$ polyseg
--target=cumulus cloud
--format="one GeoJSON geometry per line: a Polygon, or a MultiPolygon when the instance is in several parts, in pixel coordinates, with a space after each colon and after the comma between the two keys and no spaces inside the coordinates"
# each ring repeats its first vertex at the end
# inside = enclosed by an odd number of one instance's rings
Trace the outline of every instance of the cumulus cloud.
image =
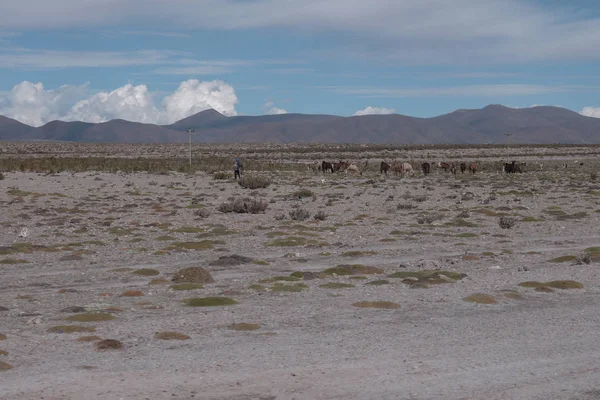
{"type": "Polygon", "coordinates": [[[60,118],[65,115],[73,104],[88,93],[88,83],[80,86],[66,85],[62,86],[56,89],[46,90],[42,83],[32,83],[27,81],[23,81],[12,88],[13,89],[0,99],[0,114],[34,126],[39,126],[44,124],[49,121],[60,118]]]}
{"type": "Polygon", "coordinates": [[[42,83],[33,83],[25,81],[17,85],[7,94],[0,99],[0,114],[33,126],[39,126],[56,119],[67,121],[104,122],[114,119],[124,119],[129,121],[159,124],[169,124],[204,110],[212,108],[225,115],[232,116],[237,114],[235,107],[238,101],[234,88],[223,81],[218,80],[205,82],[192,79],[182,82],[175,91],[158,102],[157,95],[149,91],[146,85],[133,85],[129,84],[111,91],[91,94],[87,84],[79,86],[66,85],[55,89],[45,89],[42,83]]]}
{"type": "Polygon", "coordinates": [[[266,115],[276,115],[287,114],[288,112],[287,110],[275,107],[273,102],[271,101],[267,101],[263,107],[263,109],[266,115]]]}
{"type": "Polygon", "coordinates": [[[589,107],[584,107],[580,113],[582,115],[590,117],[599,118],[600,118],[600,107],[593,107],[587,106],[589,107]]]}
{"type": "Polygon", "coordinates": [[[238,115],[234,107],[238,102],[237,96],[233,87],[223,81],[217,80],[208,82],[191,79],[181,83],[177,90],[171,95],[166,97],[163,102],[162,107],[167,121],[173,122],[207,109],[212,108],[224,115],[231,116],[238,115]]]}
{"type": "Polygon", "coordinates": [[[126,85],[110,92],[103,92],[95,94],[88,98],[79,101],[69,110],[64,119],[70,121],[81,121],[97,123],[119,118],[131,121],[147,123],[156,123],[160,113],[158,109],[153,105],[152,98],[145,85],[134,86],[130,84],[126,85]]]}
{"type": "Polygon", "coordinates": [[[356,111],[354,114],[355,116],[372,115],[377,115],[392,114],[396,112],[396,110],[394,109],[385,108],[381,107],[375,107],[369,106],[364,109],[356,111]]]}

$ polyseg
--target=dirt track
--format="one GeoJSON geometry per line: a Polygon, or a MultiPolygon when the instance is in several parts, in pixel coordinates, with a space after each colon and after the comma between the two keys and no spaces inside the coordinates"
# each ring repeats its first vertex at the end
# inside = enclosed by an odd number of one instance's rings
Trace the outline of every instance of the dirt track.
{"type": "Polygon", "coordinates": [[[13,367],[0,373],[0,399],[146,399],[600,399],[600,269],[600,184],[591,178],[598,161],[578,158],[586,163],[583,168],[536,170],[510,176],[490,172],[453,177],[438,170],[428,177],[381,177],[373,171],[362,175],[295,173],[266,173],[273,181],[267,189],[245,190],[230,180],[215,180],[203,173],[162,175],[93,173],[61,174],[7,173],[1,183],[0,288],[0,316],[1,351],[0,361],[13,367]],[[204,266],[216,280],[199,290],[171,290],[173,273],[186,266],[204,266]],[[269,205],[263,214],[220,213],[218,206],[233,196],[262,198],[269,205]],[[62,312],[73,305],[114,316],[112,320],[76,323],[63,319],[86,312],[62,312]],[[224,295],[239,304],[213,307],[187,307],[182,299],[224,295]],[[375,268],[351,275],[321,274],[330,267],[359,264],[375,268]],[[524,282],[567,281],[584,289],[538,288],[518,286],[524,282]],[[237,253],[254,261],[239,265],[209,265],[219,258],[237,253]],[[96,332],[52,333],[47,330],[58,325],[93,327],[96,332]],[[101,339],[117,339],[124,345],[120,350],[97,351],[94,344],[101,339]],[[364,301],[383,301],[399,304],[399,308],[361,308],[352,304],[364,301]],[[432,279],[405,278],[406,273],[427,270],[448,271],[432,279]],[[173,331],[190,336],[187,340],[158,340],[155,332],[173,331]],[[315,280],[281,280],[295,271],[315,272],[315,280]],[[479,304],[463,300],[473,294],[490,295],[496,304],[479,304]],[[305,208],[312,216],[304,221],[290,221],[289,211],[305,208]],[[231,327],[242,322],[260,325],[255,331],[235,331],[231,327]],[[504,230],[497,223],[502,216],[515,219],[514,227],[504,230]],[[156,268],[157,276],[134,275],[139,268],[156,268]],[[141,290],[142,297],[121,297],[128,290],[141,290]],[[82,343],[76,339],[93,334],[100,339],[82,343]],[[311,217],[320,210],[327,215],[322,222],[311,217]],[[27,238],[17,237],[26,226],[27,238]],[[467,274],[459,280],[452,273],[467,274]],[[388,277],[400,271],[402,278],[388,277]]]}

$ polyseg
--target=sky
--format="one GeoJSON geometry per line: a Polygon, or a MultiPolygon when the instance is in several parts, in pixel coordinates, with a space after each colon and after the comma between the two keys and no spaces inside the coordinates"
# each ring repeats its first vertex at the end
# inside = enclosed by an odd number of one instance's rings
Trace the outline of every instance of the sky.
{"type": "Polygon", "coordinates": [[[331,114],[344,116],[395,113],[426,118],[462,109],[475,109],[494,103],[517,108],[544,105],[564,107],[591,117],[600,116],[600,2],[592,0],[325,0],[1,0],[0,5],[0,114],[37,127],[55,119],[101,122],[117,118],[147,123],[168,124],[211,107],[228,116],[294,113],[331,114]]]}

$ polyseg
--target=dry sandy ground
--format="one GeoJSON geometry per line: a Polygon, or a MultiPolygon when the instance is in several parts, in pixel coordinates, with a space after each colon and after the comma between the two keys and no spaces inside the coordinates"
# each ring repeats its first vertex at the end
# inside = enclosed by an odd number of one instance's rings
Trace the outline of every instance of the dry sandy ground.
{"type": "Polygon", "coordinates": [[[86,173],[49,175],[9,172],[0,184],[0,272],[0,335],[0,399],[449,399],[600,399],[600,247],[600,192],[600,183],[590,180],[590,170],[571,170],[535,171],[513,176],[488,173],[453,177],[436,170],[430,177],[383,178],[376,174],[356,176],[297,173],[287,176],[271,173],[272,184],[267,189],[247,190],[230,180],[214,180],[209,176],[86,173]],[[216,280],[200,289],[181,291],[170,289],[173,273],[186,266],[204,266],[216,280]],[[265,214],[220,213],[217,207],[232,196],[255,196],[269,202],[265,214]],[[416,283],[387,275],[429,269],[450,270],[433,281],[416,283]],[[223,295],[238,302],[232,306],[186,307],[183,299],[223,295]],[[110,321],[69,322],[65,318],[86,313],[63,309],[76,306],[114,316],[110,321]],[[527,281],[547,282],[562,280],[583,284],[583,289],[537,289],[518,285],[527,281]],[[341,264],[360,264],[381,269],[343,276],[318,273],[341,264]],[[258,282],[294,271],[314,271],[316,280],[258,282]],[[326,220],[291,221],[287,213],[297,208],[327,214],[326,220]],[[255,260],[241,265],[211,265],[217,258],[237,254],[255,260]],[[47,330],[60,325],[91,327],[96,332],[52,333],[47,330]],[[120,340],[123,349],[98,351],[95,346],[100,338],[120,340]],[[397,303],[400,308],[361,308],[353,305],[366,300],[397,303]],[[169,330],[190,336],[188,340],[159,340],[154,333],[169,330]],[[471,303],[463,299],[475,293],[493,296],[494,304],[471,303]],[[502,215],[515,219],[514,227],[503,230],[497,222],[502,215]],[[132,272],[143,267],[157,269],[159,276],[141,276],[132,272]],[[231,329],[238,323],[259,324],[258,330],[242,331],[231,329]],[[141,297],[119,296],[130,289],[143,292],[141,297]],[[297,197],[300,188],[310,189],[315,196],[297,197]],[[453,281],[451,272],[466,274],[465,278],[453,281]],[[348,287],[321,287],[328,283],[345,283],[348,287]],[[210,215],[198,216],[201,206],[210,215]],[[88,343],[77,339],[95,335],[88,343]],[[27,237],[17,237],[26,226],[27,237]]]}

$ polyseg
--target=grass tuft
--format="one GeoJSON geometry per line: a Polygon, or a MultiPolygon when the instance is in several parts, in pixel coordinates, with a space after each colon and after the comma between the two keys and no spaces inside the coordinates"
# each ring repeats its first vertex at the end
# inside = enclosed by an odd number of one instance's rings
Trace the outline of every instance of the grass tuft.
{"type": "Polygon", "coordinates": [[[154,336],[155,339],[164,340],[189,340],[190,336],[181,333],[169,331],[165,331],[167,332],[156,332],[154,336]]]}
{"type": "Polygon", "coordinates": [[[260,329],[260,325],[259,324],[249,323],[235,323],[233,324],[228,326],[228,329],[238,331],[252,331],[260,329]]]}
{"type": "Polygon", "coordinates": [[[486,294],[480,293],[476,293],[471,295],[464,298],[462,299],[467,302],[471,302],[479,304],[493,304],[497,303],[497,301],[493,296],[486,294]]]}
{"type": "Polygon", "coordinates": [[[64,333],[68,334],[73,333],[92,332],[96,332],[94,327],[81,326],[75,325],[60,325],[58,326],[54,326],[47,329],[47,332],[52,333],[60,333],[60,334],[64,333]]]}
{"type": "Polygon", "coordinates": [[[233,299],[225,297],[205,297],[203,298],[192,298],[184,300],[183,299],[183,303],[188,306],[195,307],[206,307],[219,306],[234,305],[239,303],[233,299]]]}
{"type": "Polygon", "coordinates": [[[108,313],[82,313],[64,318],[68,321],[79,322],[94,322],[112,320],[116,318],[113,315],[108,313]]]}

